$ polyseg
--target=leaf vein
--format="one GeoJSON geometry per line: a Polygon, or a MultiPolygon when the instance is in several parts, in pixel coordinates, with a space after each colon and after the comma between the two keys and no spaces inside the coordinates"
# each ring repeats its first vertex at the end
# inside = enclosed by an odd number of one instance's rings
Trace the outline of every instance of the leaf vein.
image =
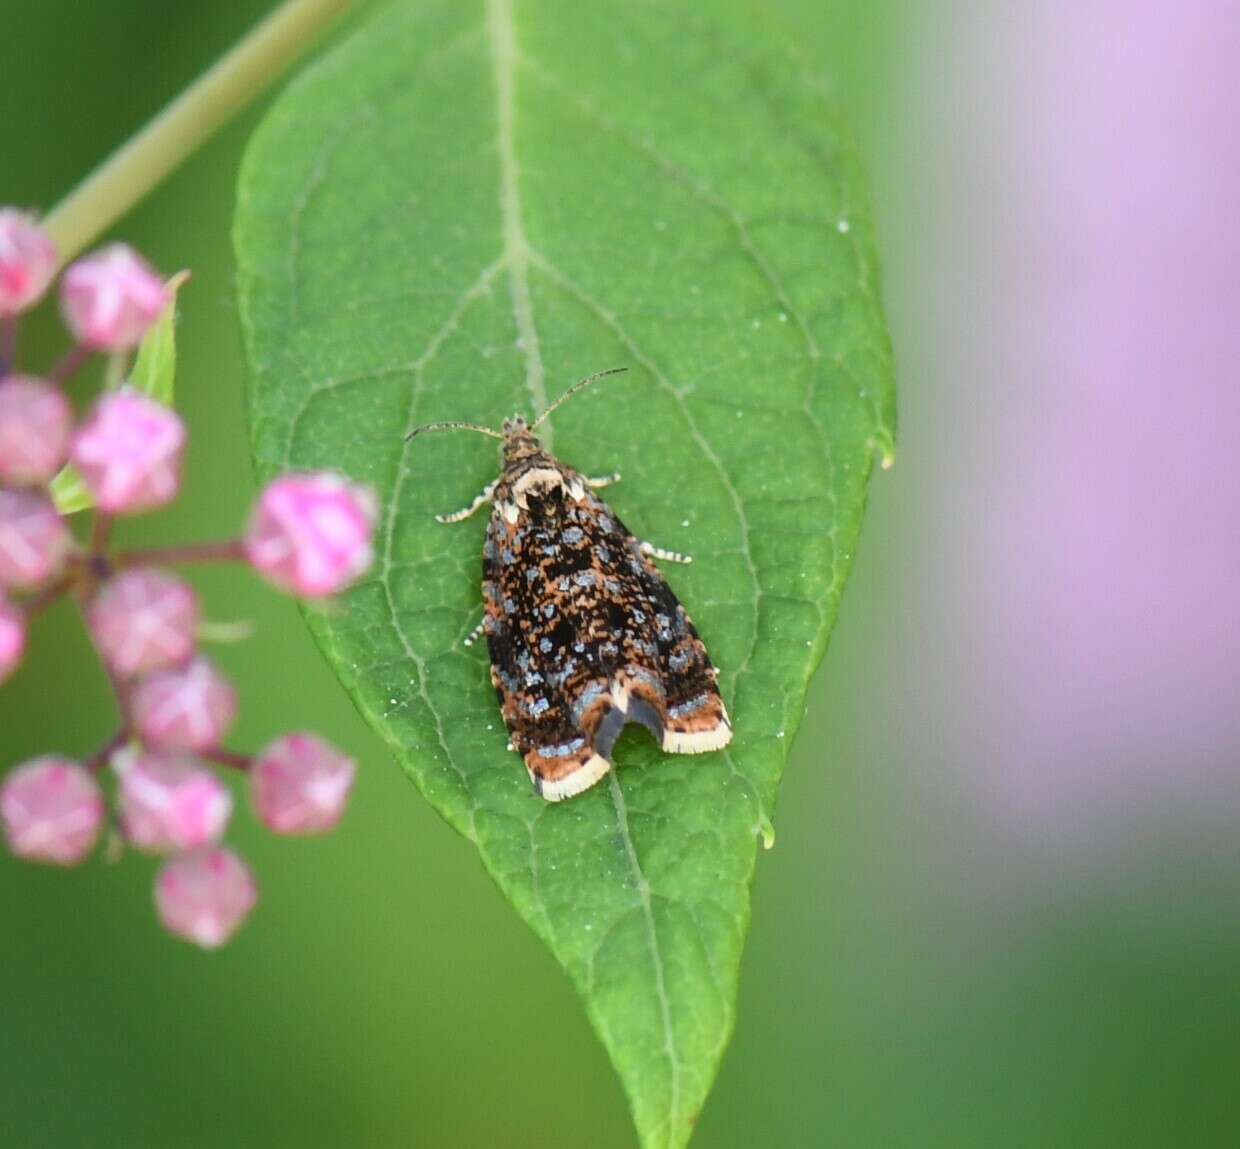
{"type": "Polygon", "coordinates": [[[298,269],[302,244],[302,225],[305,214],[314,195],[326,180],[333,154],[359,121],[374,117],[376,111],[371,105],[364,105],[358,111],[341,122],[325,141],[315,156],[307,179],[294,199],[290,212],[288,254],[288,274],[289,288],[288,303],[289,323],[294,329],[299,326],[300,297],[298,269]]]}
{"type": "MultiPolygon", "coordinates": [[[[666,178],[689,191],[691,195],[717,215],[730,227],[743,253],[769,287],[777,304],[792,320],[803,340],[809,360],[809,368],[802,408],[817,434],[832,474],[835,467],[831,441],[813,409],[817,383],[822,364],[821,348],[809,324],[785,288],[781,279],[754,239],[746,218],[710,185],[668,159],[642,140],[634,136],[567,87],[549,70],[529,57],[522,57],[529,70],[567,98],[582,116],[641,156],[666,178]]],[[[833,479],[827,483],[828,496],[834,512],[836,505],[833,479]]]]}
{"type": "Polygon", "coordinates": [[[429,695],[426,664],[405,630],[394,597],[390,578],[397,513],[404,484],[408,474],[409,433],[416,427],[417,410],[423,387],[425,369],[462,321],[472,305],[489,290],[492,281],[502,266],[500,259],[485,267],[459,300],[413,365],[414,376],[405,428],[405,437],[399,457],[393,487],[385,509],[382,533],[381,572],[379,580],[383,588],[385,605],[398,639],[417,672],[419,694],[431,714],[440,746],[449,764],[459,776],[470,803],[469,818],[469,838],[477,840],[476,819],[477,803],[470,786],[468,776],[453,755],[446,736],[441,715],[429,695]]]}

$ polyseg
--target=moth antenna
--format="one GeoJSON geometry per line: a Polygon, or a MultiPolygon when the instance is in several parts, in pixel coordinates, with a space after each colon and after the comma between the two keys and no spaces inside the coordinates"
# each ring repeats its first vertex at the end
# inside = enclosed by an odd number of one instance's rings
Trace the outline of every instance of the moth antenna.
{"type": "Polygon", "coordinates": [[[500,432],[474,423],[455,421],[450,421],[425,424],[415,428],[405,437],[405,441],[409,441],[415,436],[424,432],[462,429],[474,431],[503,441],[504,437],[500,432]]]}
{"type": "Polygon", "coordinates": [[[578,381],[571,386],[558,398],[535,420],[530,429],[534,430],[546,420],[551,414],[576,393],[588,386],[606,377],[625,372],[629,369],[622,366],[607,369],[588,376],[578,381]]]}

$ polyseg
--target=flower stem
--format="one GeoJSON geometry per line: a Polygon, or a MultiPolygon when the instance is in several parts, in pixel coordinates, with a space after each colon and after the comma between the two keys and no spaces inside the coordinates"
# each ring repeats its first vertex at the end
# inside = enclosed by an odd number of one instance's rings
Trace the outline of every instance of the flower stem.
{"type": "Polygon", "coordinates": [[[252,763],[252,756],[222,748],[216,748],[200,752],[200,756],[219,765],[245,772],[250,770],[252,763]]]}
{"type": "Polygon", "coordinates": [[[93,773],[97,773],[108,765],[113,755],[128,743],[131,737],[130,731],[127,724],[123,724],[114,736],[110,739],[84,762],[85,767],[93,773]]]}
{"type": "Polygon", "coordinates": [[[76,578],[71,572],[43,588],[34,596],[25,601],[23,608],[27,618],[33,618],[51,606],[76,586],[76,578]]]}
{"type": "Polygon", "coordinates": [[[91,558],[100,557],[106,558],[106,553],[114,520],[108,515],[100,511],[96,511],[92,527],[89,545],[91,558]]]}
{"type": "Polygon", "coordinates": [[[63,385],[90,359],[93,353],[92,348],[80,343],[75,345],[58,360],[47,372],[45,378],[54,384],[63,385]]]}
{"type": "Polygon", "coordinates": [[[56,244],[62,263],[70,260],[123,215],[271,83],[349,6],[353,0],[286,0],[62,200],[43,221],[56,244]]]}
{"type": "Polygon", "coordinates": [[[103,391],[108,392],[114,391],[121,387],[125,380],[129,370],[129,356],[124,352],[113,352],[105,362],[103,385],[103,391]]]}
{"type": "Polygon", "coordinates": [[[244,561],[245,557],[244,545],[241,540],[234,540],[129,550],[117,554],[114,560],[117,566],[126,568],[155,565],[170,565],[211,562],[244,561]]]}
{"type": "Polygon", "coordinates": [[[5,315],[0,317],[0,378],[9,373],[15,365],[17,351],[18,319],[16,315],[5,315]]]}

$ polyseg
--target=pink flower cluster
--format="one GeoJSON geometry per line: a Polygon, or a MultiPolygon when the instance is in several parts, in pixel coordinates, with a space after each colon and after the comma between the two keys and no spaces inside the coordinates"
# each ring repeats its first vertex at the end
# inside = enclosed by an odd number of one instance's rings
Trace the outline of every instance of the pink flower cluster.
{"type": "Polygon", "coordinates": [[[245,533],[237,540],[137,552],[110,546],[112,520],[165,505],[178,494],[187,431],[175,412],[130,387],[106,391],[79,421],[61,385],[94,352],[129,355],[172,302],[162,279],[130,248],[116,245],[70,265],[60,282],[61,309],[76,346],[46,377],[19,374],[12,368],[18,316],[44,296],[59,263],[53,243],[34,219],[13,209],[0,209],[0,682],[22,662],[31,618],[63,594],[74,595],[115,692],[121,727],[102,749],[82,762],[51,753],[16,766],[0,785],[0,825],[14,855],[66,867],[86,859],[111,818],[121,841],[139,850],[168,856],[154,883],[157,912],[167,929],[208,949],[226,942],[257,902],[257,886],[248,865],[220,843],[233,813],[233,793],[215,768],[238,768],[247,774],[252,808],[263,825],[281,835],[321,834],[341,818],[355,775],[355,762],[312,733],[284,734],[253,757],[223,747],[239,705],[234,686],[199,648],[200,607],[193,587],[164,568],[189,561],[235,560],[246,563],[274,586],[304,598],[323,598],[342,590],[370,567],[377,506],[372,493],[330,473],[290,474],[275,480],[262,491],[245,533]],[[96,509],[89,541],[78,541],[52,499],[50,483],[67,463],[74,466],[96,509]]]}

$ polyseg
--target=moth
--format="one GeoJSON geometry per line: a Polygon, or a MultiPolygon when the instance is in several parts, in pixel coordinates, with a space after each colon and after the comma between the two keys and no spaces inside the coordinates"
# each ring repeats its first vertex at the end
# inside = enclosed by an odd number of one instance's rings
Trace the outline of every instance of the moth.
{"type": "Polygon", "coordinates": [[[502,440],[501,472],[468,506],[457,512],[435,516],[440,523],[458,523],[490,503],[482,566],[483,621],[466,642],[485,632],[490,657],[492,682],[510,738],[509,747],[521,754],[536,792],[550,802],[574,797],[601,780],[612,766],[612,749],[624,726],[632,721],[647,727],[665,752],[693,754],[721,749],[729,743],[733,730],[716,682],[718,674],[693,624],[653,561],[690,562],[690,558],[637,539],[595,491],[619,480],[619,474],[591,479],[562,462],[544,447],[534,432],[565,400],[586,386],[625,369],[616,368],[579,380],[531,424],[519,414],[505,420],[500,431],[467,422],[432,423],[415,429],[411,436],[430,430],[467,429],[502,440]]]}

